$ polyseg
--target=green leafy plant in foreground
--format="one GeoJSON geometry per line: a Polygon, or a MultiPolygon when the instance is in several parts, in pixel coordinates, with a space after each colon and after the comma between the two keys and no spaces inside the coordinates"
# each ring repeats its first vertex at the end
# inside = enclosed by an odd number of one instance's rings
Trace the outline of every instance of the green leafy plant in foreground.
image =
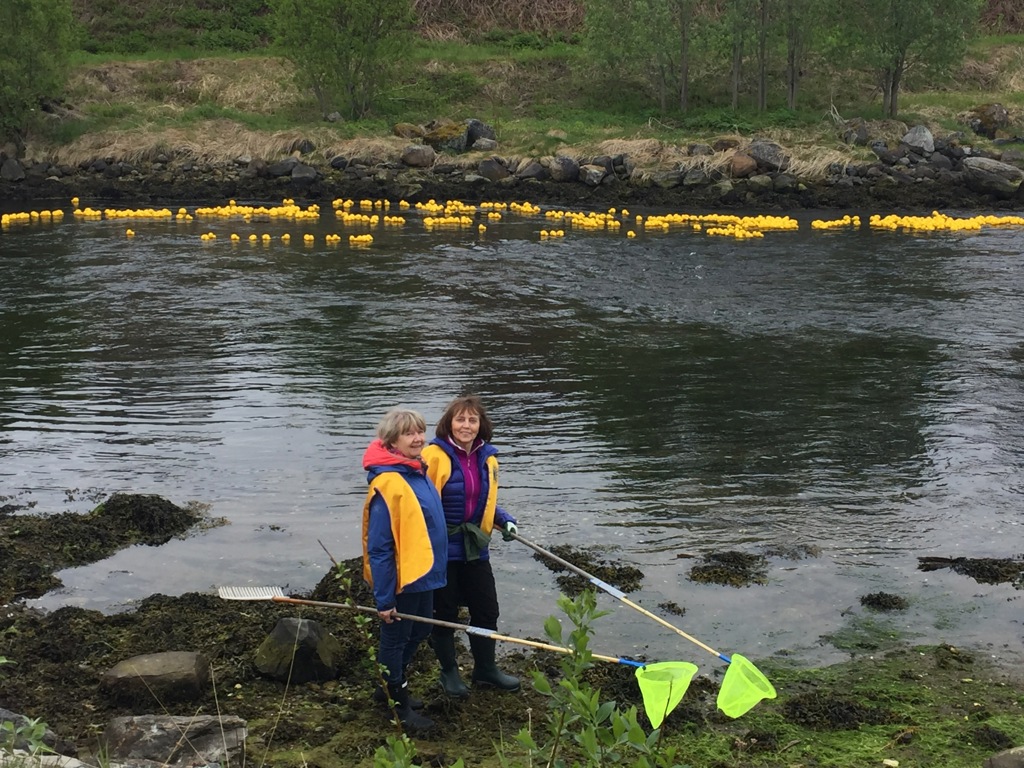
{"type": "MultiPolygon", "coordinates": [[[[14,754],[15,749],[19,748],[33,756],[46,753],[54,752],[44,741],[48,725],[39,718],[32,719],[24,718],[22,722],[18,724],[11,720],[0,722],[0,755],[6,755],[14,754]]],[[[5,663],[9,663],[6,659],[0,658],[5,663]]]]}
{"type": "MultiPolygon", "coordinates": [[[[418,764],[418,755],[414,742],[402,731],[394,700],[389,702],[392,712],[392,718],[400,733],[387,737],[385,745],[378,747],[374,754],[374,768],[412,768],[418,764]]],[[[368,653],[369,666],[373,669],[383,690],[387,691],[385,668],[377,661],[376,654],[377,646],[371,628],[374,623],[372,618],[364,614],[356,614],[354,621],[364,636],[368,653]]],[[[338,582],[342,592],[346,597],[344,603],[355,607],[355,601],[352,596],[352,571],[343,563],[335,562],[335,578],[338,582]]],[[[460,758],[451,768],[462,768],[463,762],[460,758]]]]}
{"type": "Polygon", "coordinates": [[[594,768],[610,765],[627,765],[633,768],[685,768],[675,761],[676,748],[662,746],[658,728],[647,734],[638,722],[637,707],[621,710],[614,701],[601,702],[601,690],[595,690],[583,680],[583,673],[593,665],[589,644],[593,622],[607,613],[596,609],[596,596],[593,590],[587,590],[574,599],[562,595],[557,603],[575,627],[565,638],[560,620],[551,615],[545,623],[545,633],[552,642],[571,649],[560,664],[562,678],[554,685],[540,672],[533,672],[533,687],[549,699],[545,733],[536,735],[530,727],[522,728],[515,739],[526,752],[526,763],[515,761],[504,747],[499,748],[498,757],[503,768],[539,765],[560,768],[567,766],[594,768]]]}

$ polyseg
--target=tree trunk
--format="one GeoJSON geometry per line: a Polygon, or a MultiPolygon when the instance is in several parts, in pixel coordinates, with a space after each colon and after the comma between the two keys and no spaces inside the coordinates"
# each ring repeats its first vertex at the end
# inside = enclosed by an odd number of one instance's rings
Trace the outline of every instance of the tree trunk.
{"type": "Polygon", "coordinates": [[[894,68],[891,76],[890,97],[889,101],[890,111],[888,115],[890,118],[895,119],[898,113],[898,100],[900,87],[904,70],[904,62],[901,60],[894,68]]]}
{"type": "Polygon", "coordinates": [[[883,116],[887,118],[891,117],[892,76],[891,68],[887,67],[882,72],[881,80],[882,100],[882,106],[883,116]]]}
{"type": "Polygon", "coordinates": [[[760,0],[760,12],[758,36],[758,112],[764,112],[767,108],[767,31],[769,19],[769,0],[760,0]]]}
{"type": "Polygon", "coordinates": [[[657,82],[658,96],[660,109],[663,114],[667,111],[667,97],[668,93],[667,78],[664,65],[659,65],[658,69],[657,82]]]}
{"type": "Polygon", "coordinates": [[[680,40],[680,49],[681,53],[679,78],[680,80],[679,103],[680,111],[686,112],[688,108],[688,98],[689,44],[690,40],[689,31],[689,20],[686,16],[685,9],[681,8],[679,16],[680,40]]]}
{"type": "Polygon", "coordinates": [[[799,74],[800,56],[799,52],[801,40],[799,21],[794,6],[794,0],[788,0],[784,10],[786,18],[786,43],[787,47],[786,70],[787,105],[790,110],[796,109],[799,74]]]}
{"type": "Polygon", "coordinates": [[[732,96],[731,105],[733,110],[738,109],[738,101],[741,75],[743,48],[741,39],[734,39],[733,46],[732,75],[732,96]]]}
{"type": "Polygon", "coordinates": [[[797,106],[797,96],[799,76],[799,66],[796,49],[791,37],[790,39],[787,54],[787,105],[789,109],[795,110],[797,106]]]}

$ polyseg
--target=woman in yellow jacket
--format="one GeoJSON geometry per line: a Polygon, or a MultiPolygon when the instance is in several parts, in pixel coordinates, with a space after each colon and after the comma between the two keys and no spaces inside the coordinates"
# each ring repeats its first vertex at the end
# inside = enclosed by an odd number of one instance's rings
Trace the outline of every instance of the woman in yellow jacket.
{"type": "Polygon", "coordinates": [[[411,731],[423,731],[435,725],[432,721],[416,712],[416,704],[410,695],[404,673],[418,646],[430,633],[429,623],[397,620],[395,613],[431,618],[434,591],[444,586],[446,577],[446,527],[440,498],[433,484],[426,476],[421,454],[425,441],[425,421],[418,412],[406,409],[391,409],[380,422],[377,439],[371,442],[363,455],[363,467],[367,471],[369,487],[363,511],[363,539],[364,577],[372,588],[378,614],[381,620],[378,660],[386,669],[387,695],[377,698],[395,700],[399,719],[411,731]]]}

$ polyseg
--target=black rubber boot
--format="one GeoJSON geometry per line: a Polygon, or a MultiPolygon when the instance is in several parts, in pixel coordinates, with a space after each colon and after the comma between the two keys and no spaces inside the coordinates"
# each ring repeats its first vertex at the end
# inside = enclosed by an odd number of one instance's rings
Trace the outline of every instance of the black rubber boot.
{"type": "Polygon", "coordinates": [[[472,678],[473,685],[491,686],[507,692],[513,692],[520,690],[520,682],[518,678],[506,674],[499,669],[495,661],[495,649],[496,643],[494,639],[471,635],[469,639],[472,652],[475,662],[472,678]]]}
{"type": "Polygon", "coordinates": [[[469,697],[469,689],[461,679],[458,667],[454,636],[453,632],[445,634],[436,634],[432,636],[432,644],[440,665],[440,683],[444,693],[449,697],[463,699],[469,697]]]}
{"type": "Polygon", "coordinates": [[[388,683],[388,691],[392,699],[396,702],[395,709],[401,723],[407,731],[412,732],[426,731],[434,727],[435,722],[416,712],[411,705],[407,684],[403,682],[400,686],[388,683]]]}

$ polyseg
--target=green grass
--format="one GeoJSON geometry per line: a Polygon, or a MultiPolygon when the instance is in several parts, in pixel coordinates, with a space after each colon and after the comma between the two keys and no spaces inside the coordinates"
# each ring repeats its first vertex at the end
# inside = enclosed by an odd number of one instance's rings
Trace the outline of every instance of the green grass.
{"type": "Polygon", "coordinates": [[[1002,34],[998,35],[987,35],[981,36],[973,40],[969,48],[969,53],[974,53],[987,51],[999,46],[1020,46],[1024,45],[1024,34],[1002,34]]]}
{"type": "MultiPolygon", "coordinates": [[[[181,61],[193,61],[205,59],[236,59],[241,55],[237,52],[220,49],[197,48],[189,47],[180,47],[172,49],[151,49],[139,53],[91,52],[79,49],[71,53],[70,62],[72,67],[108,64],[114,62],[129,62],[152,61],[158,62],[181,61]]],[[[260,51],[258,55],[271,55],[271,51],[260,51]]]]}
{"type": "Polygon", "coordinates": [[[548,60],[571,61],[579,56],[578,47],[564,42],[554,42],[535,47],[531,46],[520,47],[505,45],[498,43],[462,43],[418,40],[409,55],[409,61],[420,64],[435,60],[462,65],[483,63],[503,59],[524,63],[548,60]]]}

